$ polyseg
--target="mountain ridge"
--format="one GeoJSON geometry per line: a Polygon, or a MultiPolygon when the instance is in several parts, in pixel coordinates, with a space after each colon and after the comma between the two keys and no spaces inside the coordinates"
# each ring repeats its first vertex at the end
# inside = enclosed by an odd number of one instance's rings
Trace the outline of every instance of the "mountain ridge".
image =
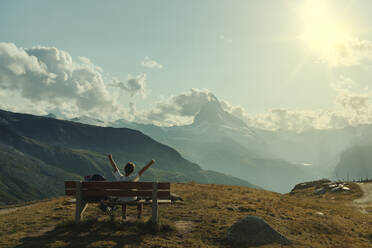
{"type": "MultiPolygon", "coordinates": [[[[142,178],[143,180],[194,181],[205,183],[216,183],[220,181],[227,184],[236,184],[257,187],[244,180],[212,171],[203,170],[196,164],[184,159],[177,151],[170,147],[159,143],[139,131],[123,128],[106,128],[50,118],[9,112],[0,110],[0,143],[3,144],[0,151],[8,155],[0,158],[0,164],[5,165],[10,161],[16,161],[2,168],[8,170],[15,164],[19,165],[23,163],[32,166],[42,165],[45,170],[56,172],[61,169],[74,178],[79,178],[90,173],[100,173],[109,179],[113,179],[112,172],[105,154],[112,153],[120,168],[128,161],[132,161],[139,165],[145,164],[151,159],[155,159],[156,163],[142,178]],[[18,154],[23,153],[27,162],[21,162],[18,154]],[[10,153],[5,147],[13,149],[17,152],[10,153]]],[[[63,193],[62,186],[63,180],[59,178],[58,182],[51,185],[54,195],[63,193]]],[[[0,185],[5,185],[0,191],[11,193],[11,188],[18,184],[7,180],[6,185],[2,180],[0,185]]],[[[37,200],[44,197],[48,194],[38,194],[37,200]]],[[[41,190],[39,186],[34,190],[41,190]]],[[[23,181],[28,182],[24,177],[23,181]]]]}
{"type": "Polygon", "coordinates": [[[314,179],[312,172],[301,166],[286,161],[274,155],[267,152],[266,145],[263,139],[252,129],[247,126],[243,121],[224,110],[223,109],[216,97],[203,106],[195,117],[193,124],[183,126],[161,127],[149,124],[128,123],[127,121],[117,121],[110,124],[115,127],[129,127],[141,131],[159,141],[173,147],[182,152],[183,157],[196,162],[206,169],[214,170],[241,178],[245,178],[257,185],[266,189],[282,193],[287,192],[298,182],[314,179]]]}

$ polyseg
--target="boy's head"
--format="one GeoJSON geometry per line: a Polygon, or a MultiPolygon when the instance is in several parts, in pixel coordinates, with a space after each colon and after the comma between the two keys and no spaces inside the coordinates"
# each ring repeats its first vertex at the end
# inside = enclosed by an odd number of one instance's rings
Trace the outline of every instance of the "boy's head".
{"type": "Polygon", "coordinates": [[[126,175],[130,175],[134,170],[135,166],[135,164],[131,162],[128,162],[124,168],[124,171],[126,175]]]}

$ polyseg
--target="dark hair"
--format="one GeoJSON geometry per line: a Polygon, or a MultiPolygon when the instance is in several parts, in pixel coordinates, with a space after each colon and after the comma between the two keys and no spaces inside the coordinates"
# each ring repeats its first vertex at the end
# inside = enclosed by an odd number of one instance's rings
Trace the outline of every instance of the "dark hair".
{"type": "Polygon", "coordinates": [[[135,166],[135,164],[131,162],[128,162],[125,167],[124,170],[126,174],[127,175],[131,174],[134,170],[135,166]]]}

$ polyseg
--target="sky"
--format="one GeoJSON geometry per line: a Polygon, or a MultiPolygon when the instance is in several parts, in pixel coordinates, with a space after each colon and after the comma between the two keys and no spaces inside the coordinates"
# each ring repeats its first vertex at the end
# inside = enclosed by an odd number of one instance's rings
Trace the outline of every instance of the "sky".
{"type": "Polygon", "coordinates": [[[225,110],[244,120],[248,125],[273,130],[285,129],[301,131],[310,128],[341,128],[346,126],[372,123],[371,92],[372,26],[372,2],[368,0],[297,0],[223,1],[219,0],[187,1],[170,0],[148,1],[19,1],[1,0],[0,5],[0,108],[15,111],[37,114],[55,113],[68,118],[85,115],[107,120],[124,119],[167,126],[189,124],[202,106],[216,95],[225,110]]]}

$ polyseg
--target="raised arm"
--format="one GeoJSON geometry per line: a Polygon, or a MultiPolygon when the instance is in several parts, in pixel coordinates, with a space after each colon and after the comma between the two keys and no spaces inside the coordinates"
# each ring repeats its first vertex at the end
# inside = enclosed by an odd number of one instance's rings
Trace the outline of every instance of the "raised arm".
{"type": "Polygon", "coordinates": [[[114,172],[117,172],[118,170],[118,168],[114,160],[113,159],[111,154],[109,154],[108,157],[112,166],[114,170],[114,172]]]}
{"type": "Polygon", "coordinates": [[[155,163],[155,160],[151,160],[148,164],[139,171],[138,174],[140,176],[153,164],[155,163]]]}

